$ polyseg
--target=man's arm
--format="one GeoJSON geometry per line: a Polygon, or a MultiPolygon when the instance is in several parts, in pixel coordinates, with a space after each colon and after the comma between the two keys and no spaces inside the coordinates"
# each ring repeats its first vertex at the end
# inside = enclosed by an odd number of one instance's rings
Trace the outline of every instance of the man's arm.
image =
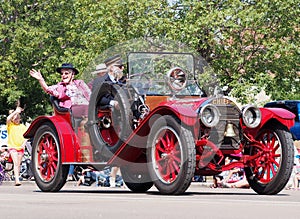
{"type": "Polygon", "coordinates": [[[43,77],[40,72],[41,71],[38,71],[34,69],[31,69],[33,70],[29,70],[31,71],[29,72],[32,77],[36,78],[39,82],[42,88],[46,93],[48,89],[48,86],[45,81],[43,77]]]}

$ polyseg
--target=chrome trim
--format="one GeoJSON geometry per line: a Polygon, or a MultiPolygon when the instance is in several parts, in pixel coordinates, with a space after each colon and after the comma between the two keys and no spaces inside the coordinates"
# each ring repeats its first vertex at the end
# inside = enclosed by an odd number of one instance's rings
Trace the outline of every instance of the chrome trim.
{"type": "Polygon", "coordinates": [[[242,115],[243,123],[249,128],[254,128],[258,127],[261,122],[261,113],[259,108],[253,105],[246,105],[242,110],[242,115]]]}
{"type": "Polygon", "coordinates": [[[219,122],[220,118],[220,113],[218,109],[215,105],[209,104],[208,104],[201,108],[200,113],[200,118],[203,124],[207,127],[212,127],[216,126],[219,122]],[[212,117],[209,119],[207,118],[212,117]],[[209,120],[211,121],[208,121],[209,120]]]}

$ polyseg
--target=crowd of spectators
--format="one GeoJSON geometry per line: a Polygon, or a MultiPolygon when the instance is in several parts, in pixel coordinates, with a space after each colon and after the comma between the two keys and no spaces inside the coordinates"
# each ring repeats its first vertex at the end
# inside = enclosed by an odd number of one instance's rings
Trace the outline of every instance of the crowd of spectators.
{"type": "Polygon", "coordinates": [[[292,173],[289,181],[286,187],[286,189],[296,190],[300,190],[299,186],[300,176],[300,141],[295,141],[294,150],[295,154],[294,155],[294,165],[292,173]]]}
{"type": "MultiPolygon", "coordinates": [[[[237,167],[230,170],[224,171],[222,173],[213,176],[213,183],[211,187],[214,188],[249,188],[249,185],[245,176],[244,169],[242,168],[237,167]]],[[[230,163],[233,160],[229,158],[226,158],[225,163],[226,164],[230,163]]]]}

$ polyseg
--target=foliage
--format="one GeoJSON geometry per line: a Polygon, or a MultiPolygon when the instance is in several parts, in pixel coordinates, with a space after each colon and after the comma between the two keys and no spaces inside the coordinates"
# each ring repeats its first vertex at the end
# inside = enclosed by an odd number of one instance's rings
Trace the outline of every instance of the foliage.
{"type": "Polygon", "coordinates": [[[26,111],[27,115],[33,118],[39,115],[52,113],[48,95],[42,91],[37,81],[29,76],[29,70],[33,68],[40,69],[49,85],[59,82],[59,75],[55,73],[55,68],[64,62],[72,62],[82,72],[89,71],[88,66],[94,66],[95,59],[104,51],[112,46],[124,41],[147,37],[162,38],[182,42],[200,53],[205,60],[209,63],[221,83],[230,87],[232,95],[238,98],[242,102],[249,102],[254,95],[263,89],[274,99],[299,99],[299,52],[299,21],[300,7],[298,1],[294,0],[278,1],[231,0],[213,1],[179,0],[168,1],[124,0],[97,1],[87,0],[2,0],[0,7],[0,91],[0,102],[1,106],[0,115],[6,115],[8,110],[15,107],[16,100],[23,96],[27,106],[26,111]]]}
{"type": "Polygon", "coordinates": [[[183,1],[186,6],[186,10],[184,22],[180,22],[182,25],[179,31],[185,34],[182,40],[189,43],[200,52],[205,59],[209,62],[217,74],[222,83],[229,86],[231,90],[231,94],[236,97],[242,102],[246,102],[253,101],[254,95],[264,89],[274,99],[285,99],[298,98],[299,88],[299,75],[300,71],[299,66],[299,25],[299,3],[293,0],[285,1],[247,1],[230,0],[226,1],[203,1],[188,3],[191,1],[183,1]]]}

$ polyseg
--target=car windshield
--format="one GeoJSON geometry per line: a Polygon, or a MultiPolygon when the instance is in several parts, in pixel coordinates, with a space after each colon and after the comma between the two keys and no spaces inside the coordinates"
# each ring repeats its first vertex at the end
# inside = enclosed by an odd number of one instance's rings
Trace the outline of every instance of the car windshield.
{"type": "Polygon", "coordinates": [[[127,82],[137,89],[138,93],[142,94],[151,95],[185,95],[198,96],[203,94],[197,83],[195,79],[195,69],[194,56],[189,53],[150,53],[137,52],[133,53],[129,53],[128,58],[128,80],[127,82]],[[167,82],[167,76],[169,71],[175,68],[180,68],[185,72],[187,81],[185,88],[179,91],[175,91],[170,88],[167,82]]]}

